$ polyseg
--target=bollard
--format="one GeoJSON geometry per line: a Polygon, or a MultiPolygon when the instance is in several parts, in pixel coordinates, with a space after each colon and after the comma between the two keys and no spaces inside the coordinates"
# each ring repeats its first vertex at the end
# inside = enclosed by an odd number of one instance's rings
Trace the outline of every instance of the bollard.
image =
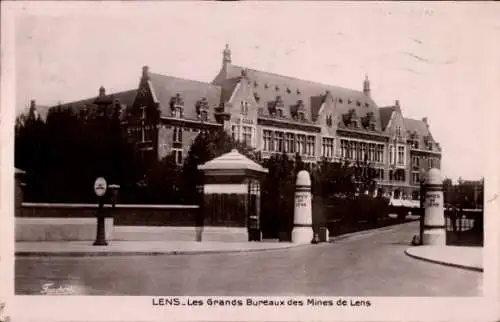
{"type": "Polygon", "coordinates": [[[314,238],[312,224],[312,215],[311,192],[311,182],[309,173],[303,169],[297,174],[295,197],[294,220],[294,226],[292,232],[292,242],[303,244],[310,243],[314,238]]]}
{"type": "Polygon", "coordinates": [[[428,179],[425,185],[425,209],[424,228],[422,244],[425,245],[442,246],[446,246],[446,240],[445,221],[443,203],[443,190],[442,179],[440,170],[434,168],[429,170],[428,175],[428,179]]]}

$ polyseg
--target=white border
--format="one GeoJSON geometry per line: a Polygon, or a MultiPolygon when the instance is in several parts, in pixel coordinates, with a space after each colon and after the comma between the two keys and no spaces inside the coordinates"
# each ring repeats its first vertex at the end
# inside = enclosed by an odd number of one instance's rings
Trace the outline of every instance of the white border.
{"type": "MultiPolygon", "coordinates": [[[[499,149],[498,139],[500,135],[498,126],[500,119],[500,108],[491,111],[486,126],[490,127],[492,142],[490,159],[486,161],[489,175],[486,179],[485,188],[485,213],[484,296],[480,298],[445,298],[371,297],[372,307],[353,310],[348,308],[312,309],[289,307],[278,310],[274,307],[254,309],[193,308],[185,309],[169,307],[155,307],[151,306],[152,298],[148,296],[138,297],[54,297],[14,296],[13,280],[14,276],[13,263],[14,234],[13,215],[13,160],[12,145],[15,98],[14,92],[15,76],[15,56],[13,44],[13,23],[15,16],[26,3],[2,3],[2,20],[1,109],[1,186],[2,200],[0,204],[1,220],[0,301],[7,300],[7,315],[11,315],[15,321],[117,321],[133,320],[137,321],[152,320],[206,320],[233,321],[238,319],[278,321],[287,320],[344,320],[349,321],[372,320],[397,321],[406,320],[418,320],[489,321],[498,320],[500,316],[499,294],[500,282],[498,276],[500,240],[498,231],[500,210],[499,149]]],[[[500,81],[494,74],[497,70],[491,69],[491,83],[491,102],[500,103],[497,96],[500,81]]],[[[66,3],[67,11],[73,11],[85,7],[103,7],[109,5],[104,2],[81,3],[66,3]]],[[[112,14],[113,9],[110,5],[107,11],[112,14]]],[[[51,8],[47,6],[46,11],[49,15],[51,8]]],[[[44,6],[40,1],[36,6],[44,6]]],[[[471,115],[475,114],[472,106],[471,115]]],[[[491,45],[498,46],[498,42],[491,45]]]]}

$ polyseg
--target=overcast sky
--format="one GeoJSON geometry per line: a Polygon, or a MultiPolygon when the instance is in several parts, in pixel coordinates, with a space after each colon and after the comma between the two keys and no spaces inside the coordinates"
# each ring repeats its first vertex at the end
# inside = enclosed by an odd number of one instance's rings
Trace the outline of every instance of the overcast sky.
{"type": "Polygon", "coordinates": [[[230,46],[234,64],[300,78],[361,90],[365,73],[370,77],[373,97],[379,106],[391,105],[398,98],[405,116],[415,118],[428,117],[432,133],[443,147],[443,175],[454,178],[475,179],[486,175],[486,161],[491,160],[491,142],[499,139],[493,137],[492,126],[498,126],[498,108],[497,92],[500,87],[499,70],[500,6],[494,3],[481,4],[471,3],[393,3],[263,2],[229,3],[165,2],[143,3],[69,2],[50,5],[38,2],[19,4],[15,23],[16,95],[18,111],[26,107],[33,98],[41,105],[51,105],[97,95],[99,86],[104,85],[108,92],[136,88],[138,84],[142,66],[147,64],[152,72],[210,82],[221,67],[221,52],[226,42],[230,46]]]}

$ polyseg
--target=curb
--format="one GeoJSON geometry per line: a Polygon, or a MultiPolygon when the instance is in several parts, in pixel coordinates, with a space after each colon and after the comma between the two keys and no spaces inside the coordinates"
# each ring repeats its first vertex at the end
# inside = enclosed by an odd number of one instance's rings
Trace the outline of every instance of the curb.
{"type": "Polygon", "coordinates": [[[415,221],[409,221],[411,222],[406,222],[404,223],[387,226],[365,230],[349,233],[344,234],[332,237],[329,239],[328,243],[332,243],[338,241],[344,240],[353,237],[361,236],[371,234],[369,233],[374,233],[388,231],[394,229],[403,225],[405,225],[413,223],[415,221]]]}
{"type": "Polygon", "coordinates": [[[257,249],[231,250],[221,250],[191,251],[187,250],[179,251],[122,251],[107,251],[101,252],[83,251],[79,252],[75,251],[65,252],[37,252],[23,251],[15,252],[15,256],[24,257],[99,257],[122,256],[149,256],[172,255],[210,255],[217,254],[240,253],[260,252],[271,251],[276,251],[293,248],[301,248],[307,246],[311,246],[311,244],[292,244],[286,247],[257,249]]]}
{"type": "Polygon", "coordinates": [[[452,263],[436,260],[435,260],[412,254],[406,250],[405,249],[405,254],[410,257],[416,259],[444,266],[452,267],[467,270],[479,272],[484,272],[484,269],[479,267],[466,265],[452,263]]]}

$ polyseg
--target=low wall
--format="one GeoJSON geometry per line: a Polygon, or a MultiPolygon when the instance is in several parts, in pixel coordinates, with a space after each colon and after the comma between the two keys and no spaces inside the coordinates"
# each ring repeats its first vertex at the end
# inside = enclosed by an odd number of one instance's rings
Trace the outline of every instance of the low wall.
{"type": "MultiPolygon", "coordinates": [[[[97,218],[68,218],[61,220],[61,218],[16,218],[15,225],[15,241],[92,241],[96,239],[97,218]]],[[[113,218],[105,218],[106,240],[113,240],[113,218]]]]}
{"type": "MultiPolygon", "coordinates": [[[[104,211],[106,218],[106,240],[135,241],[197,241],[196,217],[199,207],[192,205],[118,205],[114,208],[106,204],[104,211]]],[[[96,220],[97,204],[57,204],[23,203],[20,212],[16,212],[16,241],[91,241],[95,239],[96,231],[96,220]]],[[[226,227],[216,227],[211,226],[203,228],[202,241],[243,242],[248,241],[248,233],[246,228],[226,227]]]]}
{"type": "MultiPolygon", "coordinates": [[[[104,212],[107,217],[113,217],[115,226],[195,226],[196,220],[196,215],[199,207],[195,205],[131,205],[119,204],[113,208],[109,205],[105,205],[104,212]]],[[[64,204],[42,203],[23,203],[20,213],[16,213],[16,217],[21,218],[95,218],[97,210],[97,204],[64,204]]]]}
{"type": "MultiPolygon", "coordinates": [[[[117,241],[197,241],[197,227],[163,227],[141,226],[115,226],[114,231],[113,239],[117,241]]],[[[201,232],[201,241],[232,242],[248,242],[248,233],[246,228],[224,227],[204,227],[201,232]]]]}

